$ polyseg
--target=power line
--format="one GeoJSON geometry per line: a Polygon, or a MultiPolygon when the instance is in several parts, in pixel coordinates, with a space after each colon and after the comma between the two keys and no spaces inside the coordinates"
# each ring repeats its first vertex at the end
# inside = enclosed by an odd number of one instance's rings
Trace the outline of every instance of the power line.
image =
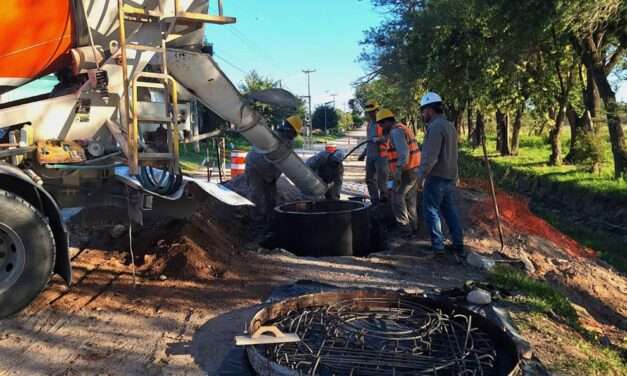
{"type": "Polygon", "coordinates": [[[248,74],[249,72],[231,62],[230,61],[214,52],[214,56],[218,58],[224,62],[228,65],[239,71],[244,74],[248,74]]]}

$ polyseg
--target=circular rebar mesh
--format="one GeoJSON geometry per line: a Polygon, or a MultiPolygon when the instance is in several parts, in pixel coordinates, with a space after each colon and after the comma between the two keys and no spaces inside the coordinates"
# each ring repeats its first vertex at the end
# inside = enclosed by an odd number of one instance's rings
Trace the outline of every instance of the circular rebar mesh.
{"type": "Polygon", "coordinates": [[[295,370],[303,375],[362,375],[366,376],[391,375],[495,375],[496,349],[487,334],[472,325],[472,316],[452,312],[443,313],[402,298],[361,298],[347,300],[334,304],[290,312],[271,323],[277,326],[284,332],[298,334],[302,341],[295,343],[263,346],[263,351],[268,359],[282,366],[295,370]]]}

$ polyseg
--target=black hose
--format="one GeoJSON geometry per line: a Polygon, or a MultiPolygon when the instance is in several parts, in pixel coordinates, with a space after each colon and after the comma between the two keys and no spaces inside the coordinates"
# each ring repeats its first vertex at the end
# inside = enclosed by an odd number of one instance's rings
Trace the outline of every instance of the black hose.
{"type": "Polygon", "coordinates": [[[182,175],[162,170],[156,170],[148,166],[146,167],[141,167],[140,174],[138,177],[139,181],[144,188],[152,192],[163,195],[169,195],[177,191],[180,187],[182,183],[182,175]],[[154,173],[158,171],[159,175],[154,173]]]}
{"type": "Polygon", "coordinates": [[[368,142],[368,140],[364,140],[358,144],[352,149],[344,156],[343,160],[345,160],[356,150],[368,142]]]}

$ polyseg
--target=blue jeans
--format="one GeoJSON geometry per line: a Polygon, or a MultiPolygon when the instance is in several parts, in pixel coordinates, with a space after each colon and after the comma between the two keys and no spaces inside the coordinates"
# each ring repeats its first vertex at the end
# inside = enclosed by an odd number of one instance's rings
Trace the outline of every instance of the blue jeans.
{"type": "Polygon", "coordinates": [[[463,231],[461,226],[457,209],[454,201],[455,185],[452,180],[434,176],[428,176],[425,182],[423,193],[423,210],[425,221],[430,232],[431,241],[433,249],[444,250],[444,237],[440,217],[440,210],[452,235],[453,247],[457,249],[463,248],[463,231]]]}

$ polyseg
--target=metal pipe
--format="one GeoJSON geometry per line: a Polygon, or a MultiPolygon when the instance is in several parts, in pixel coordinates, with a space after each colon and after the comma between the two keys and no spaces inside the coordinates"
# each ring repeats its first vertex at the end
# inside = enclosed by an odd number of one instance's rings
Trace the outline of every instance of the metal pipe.
{"type": "Polygon", "coordinates": [[[243,97],[210,56],[203,54],[180,50],[169,49],[168,55],[170,74],[193,94],[206,106],[225,120],[235,125],[237,131],[241,134],[273,163],[306,195],[314,197],[321,197],[326,193],[327,187],[317,175],[307,167],[301,159],[289,148],[285,146],[266,124],[265,120],[250,106],[250,102],[243,97]]]}

